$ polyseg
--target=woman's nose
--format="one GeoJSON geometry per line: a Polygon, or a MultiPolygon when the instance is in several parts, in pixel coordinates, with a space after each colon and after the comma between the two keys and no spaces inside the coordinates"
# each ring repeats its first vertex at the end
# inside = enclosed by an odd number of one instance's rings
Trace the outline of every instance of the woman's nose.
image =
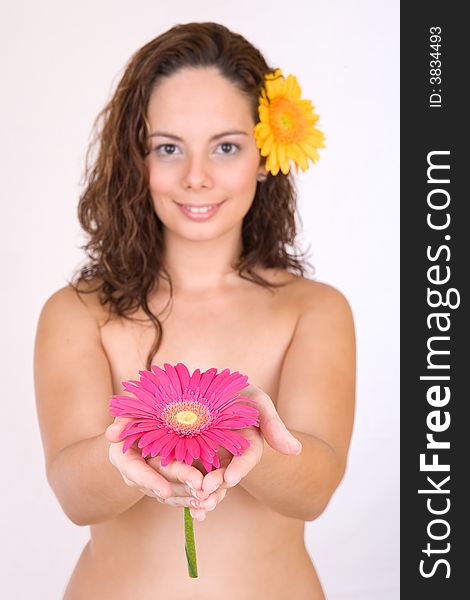
{"type": "Polygon", "coordinates": [[[212,185],[212,178],[209,167],[208,162],[206,157],[198,155],[192,155],[187,162],[187,167],[183,177],[183,184],[186,189],[199,189],[210,188],[212,185]]]}

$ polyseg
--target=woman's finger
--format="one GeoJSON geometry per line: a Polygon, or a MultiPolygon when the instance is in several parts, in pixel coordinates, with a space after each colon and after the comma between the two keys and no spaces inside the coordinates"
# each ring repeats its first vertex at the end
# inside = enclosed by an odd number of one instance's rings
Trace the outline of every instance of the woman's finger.
{"type": "Polygon", "coordinates": [[[196,491],[201,490],[202,486],[203,476],[201,472],[194,467],[183,462],[172,460],[168,465],[164,466],[161,465],[161,457],[158,456],[154,458],[147,459],[147,463],[157,471],[169,481],[182,483],[187,485],[196,491]]]}
{"type": "Polygon", "coordinates": [[[109,457],[110,461],[120,472],[125,482],[132,487],[146,488],[150,490],[156,490],[160,497],[167,498],[172,495],[172,491],[171,484],[160,474],[143,460],[139,451],[130,447],[124,455],[122,451],[123,442],[119,443],[111,443],[109,451],[109,457]]]}
{"type": "Polygon", "coordinates": [[[201,509],[198,509],[190,508],[190,513],[192,517],[198,521],[204,521],[206,517],[206,511],[201,509]]]}
{"type": "Polygon", "coordinates": [[[206,500],[201,503],[201,508],[207,511],[211,511],[215,509],[220,503],[224,498],[227,492],[227,488],[219,489],[206,500]]]}
{"type": "Polygon", "coordinates": [[[218,468],[206,474],[203,479],[202,486],[202,490],[208,494],[215,492],[220,486],[224,484],[224,476],[225,468],[218,468]]]}
{"type": "Polygon", "coordinates": [[[243,390],[243,395],[254,400],[259,413],[259,427],[268,444],[274,449],[284,454],[291,455],[295,455],[300,454],[303,444],[290,433],[277,412],[276,408],[269,395],[265,393],[262,389],[256,386],[250,386],[243,390]]]}
{"type": "Polygon", "coordinates": [[[115,417],[114,422],[108,426],[105,432],[105,436],[107,440],[113,443],[118,443],[122,441],[119,437],[127,423],[133,419],[122,417],[115,417]]]}
{"type": "Polygon", "coordinates": [[[250,445],[240,456],[234,456],[229,464],[226,468],[224,474],[224,482],[230,487],[237,485],[241,479],[247,475],[259,462],[262,456],[264,443],[260,432],[248,427],[243,433],[250,443],[250,445]]]}

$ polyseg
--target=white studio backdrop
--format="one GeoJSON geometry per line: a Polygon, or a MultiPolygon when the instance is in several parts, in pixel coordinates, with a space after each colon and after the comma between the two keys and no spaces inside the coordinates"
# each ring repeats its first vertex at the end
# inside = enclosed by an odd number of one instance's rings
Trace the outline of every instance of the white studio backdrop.
{"type": "Polygon", "coordinates": [[[35,410],[32,363],[34,336],[39,312],[47,297],[64,285],[82,259],[76,209],[84,159],[93,120],[110,95],[127,60],[140,46],[178,22],[217,21],[240,33],[261,49],[270,63],[298,76],[305,97],[313,99],[328,143],[317,165],[298,177],[300,214],[303,222],[302,242],[311,248],[317,279],[334,285],[348,297],[355,316],[358,350],[357,413],[347,474],[322,517],[306,526],[306,542],[329,600],[396,600],[399,596],[399,228],[399,72],[399,0],[319,1],[238,0],[234,11],[233,3],[206,0],[173,2],[100,0],[78,2],[18,0],[14,3],[0,2],[1,112],[1,198],[2,232],[0,242],[2,273],[1,311],[4,319],[1,354],[3,403],[0,581],[2,596],[11,600],[58,600],[88,536],[88,528],[79,528],[67,520],[47,484],[35,410]]]}

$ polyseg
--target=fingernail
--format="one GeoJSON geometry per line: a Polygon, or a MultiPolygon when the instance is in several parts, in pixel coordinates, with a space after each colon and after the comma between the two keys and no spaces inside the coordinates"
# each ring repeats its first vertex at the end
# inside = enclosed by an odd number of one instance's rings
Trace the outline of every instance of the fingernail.
{"type": "Polygon", "coordinates": [[[191,482],[189,481],[185,481],[185,483],[191,490],[195,491],[195,489],[191,482]]]}
{"type": "Polygon", "coordinates": [[[161,497],[162,495],[160,491],[161,490],[153,489],[152,488],[152,492],[156,494],[157,496],[161,497]]]}
{"type": "Polygon", "coordinates": [[[233,487],[237,485],[241,480],[242,479],[239,479],[233,482],[229,481],[226,482],[229,484],[229,485],[233,487]]]}
{"type": "Polygon", "coordinates": [[[298,441],[296,440],[295,442],[291,442],[291,447],[298,455],[302,450],[302,444],[298,441]]]}

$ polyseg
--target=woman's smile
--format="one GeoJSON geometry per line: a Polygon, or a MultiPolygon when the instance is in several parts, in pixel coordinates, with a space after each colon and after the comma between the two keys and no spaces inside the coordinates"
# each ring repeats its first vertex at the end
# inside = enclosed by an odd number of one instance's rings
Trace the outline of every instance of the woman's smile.
{"type": "Polygon", "coordinates": [[[176,202],[181,211],[189,218],[196,221],[204,221],[209,219],[218,212],[219,208],[225,201],[225,200],[219,203],[207,204],[183,204],[176,202]]]}

